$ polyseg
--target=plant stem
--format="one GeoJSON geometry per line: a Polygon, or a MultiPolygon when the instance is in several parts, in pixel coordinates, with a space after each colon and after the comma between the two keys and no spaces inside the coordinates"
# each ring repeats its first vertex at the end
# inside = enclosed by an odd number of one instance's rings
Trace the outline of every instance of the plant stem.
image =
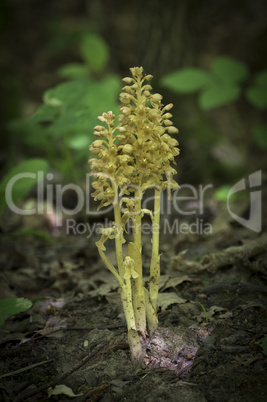
{"type": "Polygon", "coordinates": [[[146,305],[147,319],[147,321],[150,335],[151,334],[153,334],[158,327],[158,323],[157,314],[156,310],[153,307],[150,298],[148,289],[145,288],[146,305]]]}
{"type": "Polygon", "coordinates": [[[121,290],[121,297],[124,311],[127,324],[128,334],[128,341],[131,355],[133,359],[138,360],[142,357],[142,348],[140,340],[138,334],[136,326],[135,317],[133,306],[132,292],[131,281],[130,279],[125,279],[124,284],[121,290]]]}
{"type": "Polygon", "coordinates": [[[123,287],[123,281],[118,272],[109,259],[105,254],[103,250],[102,251],[101,246],[98,246],[98,251],[100,256],[102,260],[106,266],[110,271],[116,278],[118,281],[121,288],[123,287]]]}
{"type": "Polygon", "coordinates": [[[160,215],[160,199],[161,191],[155,188],[154,199],[154,210],[153,223],[152,246],[152,252],[150,270],[150,281],[149,292],[150,300],[156,313],[157,311],[158,288],[160,273],[160,266],[159,243],[159,237],[160,215]]]}
{"type": "Polygon", "coordinates": [[[114,214],[115,224],[118,230],[118,233],[116,234],[115,241],[116,252],[118,267],[119,274],[121,278],[123,278],[125,273],[125,269],[123,263],[123,255],[122,244],[124,243],[121,220],[121,213],[118,201],[118,196],[114,203],[114,214]]]}
{"type": "Polygon", "coordinates": [[[145,339],[146,333],[146,314],[145,295],[143,282],[142,263],[142,253],[141,230],[141,197],[136,190],[135,195],[136,203],[135,214],[133,218],[133,243],[129,243],[129,256],[134,259],[135,263],[135,270],[139,276],[133,280],[133,305],[135,314],[136,324],[137,329],[142,335],[145,339]]]}
{"type": "Polygon", "coordinates": [[[128,341],[131,355],[133,359],[138,360],[142,357],[142,348],[138,334],[137,330],[137,326],[133,304],[133,299],[131,281],[130,279],[124,279],[125,272],[125,268],[123,262],[123,254],[122,245],[124,241],[122,229],[121,218],[121,212],[117,198],[114,204],[114,213],[115,225],[117,226],[118,232],[115,238],[116,253],[118,266],[119,276],[123,283],[121,286],[121,298],[124,312],[127,324],[128,332],[128,341]]]}

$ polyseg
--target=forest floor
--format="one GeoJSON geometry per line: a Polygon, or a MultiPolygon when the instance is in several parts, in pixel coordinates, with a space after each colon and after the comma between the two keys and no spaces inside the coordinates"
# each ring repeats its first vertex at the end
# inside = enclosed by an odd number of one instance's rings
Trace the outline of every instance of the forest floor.
{"type": "MultiPolygon", "coordinates": [[[[138,365],[131,363],[127,341],[127,332],[116,281],[103,265],[98,255],[95,245],[98,235],[93,236],[56,233],[48,229],[49,237],[36,236],[38,232],[14,234],[16,228],[26,228],[43,229],[44,222],[24,220],[10,215],[2,226],[0,288],[1,297],[25,297],[35,302],[29,311],[8,317],[0,332],[0,398],[2,402],[55,400],[96,401],[177,401],[182,402],[267,401],[267,286],[267,244],[266,227],[258,234],[235,224],[223,208],[217,206],[214,214],[208,217],[213,229],[212,234],[162,234],[160,245],[161,257],[161,273],[159,304],[159,328],[152,338],[147,340],[146,354],[143,361],[138,365]]],[[[143,241],[144,276],[148,275],[151,243],[148,234],[143,241]]],[[[115,254],[111,240],[107,253],[115,263],[115,254]]]]}

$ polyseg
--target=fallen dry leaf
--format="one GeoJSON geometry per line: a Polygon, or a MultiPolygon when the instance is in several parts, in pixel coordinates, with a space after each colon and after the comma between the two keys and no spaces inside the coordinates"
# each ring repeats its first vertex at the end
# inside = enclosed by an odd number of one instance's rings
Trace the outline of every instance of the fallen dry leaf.
{"type": "Polygon", "coordinates": [[[59,385],[56,385],[55,388],[50,388],[47,390],[48,394],[48,398],[49,398],[53,395],[66,395],[70,397],[75,397],[83,395],[82,393],[78,394],[74,394],[71,388],[70,388],[63,384],[59,385]]]}
{"type": "Polygon", "coordinates": [[[161,307],[162,310],[165,310],[170,306],[174,304],[183,304],[187,302],[188,301],[180,297],[174,292],[167,292],[165,293],[160,293],[158,296],[158,306],[161,307]]]}

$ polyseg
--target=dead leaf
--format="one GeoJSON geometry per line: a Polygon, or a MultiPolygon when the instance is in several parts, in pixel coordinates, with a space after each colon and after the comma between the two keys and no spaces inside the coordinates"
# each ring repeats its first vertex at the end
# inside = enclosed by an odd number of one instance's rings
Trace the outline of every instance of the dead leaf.
{"type": "Polygon", "coordinates": [[[167,292],[165,293],[160,293],[158,296],[158,306],[161,307],[162,310],[165,310],[170,306],[174,304],[182,304],[187,302],[188,301],[180,297],[174,292],[167,292]]]}
{"type": "Polygon", "coordinates": [[[106,296],[108,294],[112,291],[116,290],[118,287],[119,286],[117,280],[113,277],[110,281],[109,283],[105,283],[101,285],[96,289],[88,292],[88,294],[92,297],[106,296]]]}
{"type": "Polygon", "coordinates": [[[61,338],[62,337],[62,333],[60,330],[66,326],[66,320],[64,319],[60,319],[56,317],[52,317],[46,322],[46,326],[42,329],[35,332],[37,333],[47,337],[57,338],[61,338]],[[58,330],[60,331],[52,333],[54,332],[52,331],[57,331],[58,330]]]}
{"type": "Polygon", "coordinates": [[[49,398],[53,395],[66,395],[70,397],[75,397],[83,395],[82,393],[78,394],[74,394],[71,388],[67,387],[67,386],[63,384],[61,385],[56,385],[54,389],[51,388],[51,387],[47,390],[48,394],[48,398],[49,398]]]}
{"type": "Polygon", "coordinates": [[[200,315],[198,317],[198,322],[209,321],[209,322],[219,318],[220,319],[225,319],[231,317],[232,317],[233,313],[227,309],[223,307],[215,306],[211,306],[209,310],[202,311],[200,315]]]}
{"type": "Polygon", "coordinates": [[[108,301],[108,303],[112,304],[121,305],[122,301],[121,303],[121,296],[119,292],[111,292],[105,296],[107,301],[108,301]]]}
{"type": "Polygon", "coordinates": [[[192,279],[187,275],[182,275],[184,276],[169,277],[169,278],[165,283],[162,288],[158,288],[162,291],[166,291],[165,290],[171,287],[175,287],[186,281],[188,281],[192,282],[192,279]]]}

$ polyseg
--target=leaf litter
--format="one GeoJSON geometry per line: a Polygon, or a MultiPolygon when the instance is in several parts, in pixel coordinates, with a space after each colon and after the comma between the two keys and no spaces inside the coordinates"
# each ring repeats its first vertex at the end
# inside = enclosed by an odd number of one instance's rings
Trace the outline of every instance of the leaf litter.
{"type": "MultiPolygon", "coordinates": [[[[6,401],[40,400],[44,398],[51,400],[63,400],[67,397],[77,401],[124,400],[160,400],[201,401],[252,400],[257,394],[257,401],[265,400],[266,392],[265,370],[267,358],[263,348],[267,330],[266,291],[266,237],[253,237],[244,229],[235,230],[234,236],[230,225],[228,231],[218,232],[209,239],[184,235],[177,238],[163,239],[161,246],[165,251],[159,289],[159,328],[151,339],[147,339],[146,354],[142,365],[135,367],[130,362],[125,323],[121,307],[117,283],[101,264],[94,245],[94,239],[58,237],[56,244],[48,246],[44,239],[31,237],[17,238],[14,253],[14,239],[6,238],[1,259],[8,262],[1,270],[0,294],[27,298],[35,302],[30,310],[8,317],[0,333],[1,400],[6,401]],[[191,252],[174,252],[180,244],[191,252]],[[226,237],[229,247],[220,248],[226,237]],[[194,259],[194,251],[201,250],[200,256],[194,259]]],[[[149,241],[144,241],[144,261],[149,252],[149,241]]],[[[110,257],[114,258],[114,252],[110,249],[110,257]]]]}

